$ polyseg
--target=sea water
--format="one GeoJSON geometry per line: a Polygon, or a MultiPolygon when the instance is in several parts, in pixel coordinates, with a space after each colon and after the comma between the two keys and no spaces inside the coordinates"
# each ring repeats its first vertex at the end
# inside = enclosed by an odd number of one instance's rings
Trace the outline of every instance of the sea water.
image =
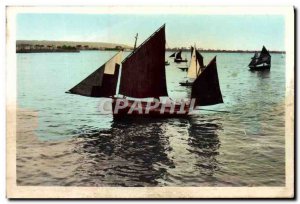
{"type": "MultiPolygon", "coordinates": [[[[219,80],[224,103],[212,106],[202,107],[199,112],[185,119],[151,119],[115,121],[111,114],[100,114],[98,106],[101,99],[69,94],[65,93],[104,63],[117,52],[113,51],[82,51],[78,53],[33,53],[17,54],[17,101],[18,105],[17,126],[17,185],[66,186],[285,186],[285,54],[272,54],[272,66],[270,71],[258,72],[250,72],[247,67],[253,54],[249,53],[202,53],[206,65],[216,54],[219,80]]],[[[166,67],[167,87],[169,96],[174,99],[186,98],[190,96],[190,87],[181,87],[178,82],[186,80],[186,73],[177,68],[187,66],[188,63],[175,64],[168,56],[172,53],[166,52],[166,58],[171,64],[166,67]]],[[[183,58],[190,58],[190,52],[182,53],[183,58]]]]}

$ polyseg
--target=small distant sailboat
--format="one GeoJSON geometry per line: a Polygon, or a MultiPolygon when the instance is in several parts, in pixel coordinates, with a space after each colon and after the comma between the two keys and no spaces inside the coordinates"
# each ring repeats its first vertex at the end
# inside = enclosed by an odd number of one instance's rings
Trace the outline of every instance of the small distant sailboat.
{"type": "MultiPolygon", "coordinates": [[[[177,67],[181,70],[184,71],[188,71],[188,64],[186,61],[186,66],[182,67],[177,67]]],[[[191,58],[193,54],[193,48],[191,45],[191,58]]]]}
{"type": "Polygon", "coordinates": [[[185,59],[182,59],[181,53],[182,53],[181,49],[178,53],[177,52],[174,60],[174,62],[179,63],[183,62],[187,62],[187,61],[186,57],[185,59]]]}
{"type": "Polygon", "coordinates": [[[219,84],[216,63],[216,56],[202,72],[202,74],[197,76],[192,86],[191,99],[188,101],[174,102],[171,100],[164,101],[163,98],[168,98],[165,69],[165,25],[163,25],[121,62],[122,51],[121,51],[114,56],[98,69],[74,87],[70,89],[68,93],[76,94],[93,97],[104,97],[112,99],[112,113],[114,118],[118,118],[128,116],[167,117],[182,117],[186,116],[197,106],[202,106],[218,104],[223,102],[222,96],[219,84]]]}
{"type": "Polygon", "coordinates": [[[183,82],[180,82],[180,85],[183,86],[192,86],[192,85],[194,81],[202,72],[205,68],[203,61],[203,56],[196,50],[196,46],[194,49],[192,46],[192,54],[189,67],[188,68],[187,78],[189,79],[183,82]]]}
{"type": "Polygon", "coordinates": [[[180,51],[174,53],[169,56],[170,57],[174,57],[174,62],[176,63],[187,62],[187,59],[186,58],[184,59],[183,60],[181,55],[182,53],[181,49],[180,51]]]}
{"type": "Polygon", "coordinates": [[[251,70],[257,70],[255,71],[270,69],[271,67],[271,56],[265,47],[266,46],[263,46],[262,50],[259,55],[258,51],[257,53],[256,51],[254,55],[251,59],[251,61],[248,66],[250,69],[251,70]]]}

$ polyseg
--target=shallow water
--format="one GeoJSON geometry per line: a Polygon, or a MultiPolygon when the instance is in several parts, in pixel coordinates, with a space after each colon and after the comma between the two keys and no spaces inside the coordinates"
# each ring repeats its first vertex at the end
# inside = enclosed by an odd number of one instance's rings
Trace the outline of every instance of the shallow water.
{"type": "MultiPolygon", "coordinates": [[[[201,110],[187,119],[173,119],[113,120],[112,115],[103,115],[98,111],[99,99],[68,94],[64,93],[76,84],[116,53],[112,51],[83,51],[79,53],[43,53],[17,54],[18,90],[17,159],[17,185],[43,185],[56,186],[60,185],[85,186],[283,186],[285,182],[284,118],[285,80],[285,56],[280,54],[272,54],[272,64],[271,71],[259,72],[250,72],[247,67],[252,54],[242,53],[202,53],[206,65],[216,54],[220,84],[225,104],[205,107],[203,109],[226,111],[226,113],[201,110]]],[[[184,80],[186,73],[176,67],[185,66],[174,64],[170,58],[171,65],[166,67],[168,92],[171,98],[175,99],[189,96],[190,92],[188,88],[179,86],[179,81],[184,80]]],[[[189,52],[182,55],[189,57],[189,52]]],[[[172,53],[166,53],[167,57],[172,53]]]]}

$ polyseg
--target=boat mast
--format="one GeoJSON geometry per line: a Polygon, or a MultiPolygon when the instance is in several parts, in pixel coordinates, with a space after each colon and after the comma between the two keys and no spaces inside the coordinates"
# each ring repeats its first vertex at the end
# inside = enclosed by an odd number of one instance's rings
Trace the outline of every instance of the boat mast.
{"type": "Polygon", "coordinates": [[[121,63],[119,68],[118,79],[117,79],[116,94],[114,95],[118,96],[119,94],[120,82],[122,70],[122,63],[121,63]]]}
{"type": "Polygon", "coordinates": [[[196,48],[196,44],[194,44],[194,48],[195,54],[196,58],[195,56],[196,69],[196,74],[198,78],[198,74],[197,61],[196,48]]]}
{"type": "MultiPolygon", "coordinates": [[[[122,62],[119,69],[119,73],[117,83],[116,92],[116,96],[120,95],[119,94],[120,84],[122,69],[122,62]]],[[[135,40],[134,48],[133,49],[133,53],[135,51],[137,43],[138,35],[138,33],[136,33],[135,40]]]]}
{"type": "Polygon", "coordinates": [[[135,51],[137,42],[138,36],[138,32],[135,37],[135,42],[133,51],[134,49],[135,51]]]}

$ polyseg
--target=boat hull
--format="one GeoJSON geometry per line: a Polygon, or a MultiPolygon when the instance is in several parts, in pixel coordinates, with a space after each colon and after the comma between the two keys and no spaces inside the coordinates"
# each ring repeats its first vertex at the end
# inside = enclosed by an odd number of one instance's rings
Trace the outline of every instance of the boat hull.
{"type": "Polygon", "coordinates": [[[169,106],[165,106],[162,112],[162,107],[164,104],[160,102],[158,106],[159,107],[155,107],[151,108],[152,105],[153,107],[153,103],[150,103],[151,107],[147,107],[148,103],[146,102],[140,102],[141,104],[141,109],[137,110],[132,107],[133,106],[137,107],[134,100],[130,100],[117,98],[113,98],[112,105],[113,116],[114,118],[135,117],[149,117],[154,118],[152,117],[159,118],[176,118],[187,117],[190,111],[190,105],[188,104],[175,104],[173,108],[169,106]],[[123,108],[116,111],[117,101],[118,100],[127,100],[128,104],[127,106],[123,108]]]}
{"type": "Polygon", "coordinates": [[[174,59],[175,64],[176,63],[187,62],[187,59],[174,59]]]}
{"type": "Polygon", "coordinates": [[[183,71],[187,71],[189,69],[186,67],[177,67],[183,71]]]}
{"type": "Polygon", "coordinates": [[[269,65],[265,65],[263,66],[257,66],[259,67],[255,66],[254,66],[251,67],[250,65],[249,69],[252,71],[257,71],[268,70],[272,67],[269,65]]]}
{"type": "Polygon", "coordinates": [[[192,86],[193,84],[193,82],[180,82],[179,84],[182,86],[192,86]]]}

